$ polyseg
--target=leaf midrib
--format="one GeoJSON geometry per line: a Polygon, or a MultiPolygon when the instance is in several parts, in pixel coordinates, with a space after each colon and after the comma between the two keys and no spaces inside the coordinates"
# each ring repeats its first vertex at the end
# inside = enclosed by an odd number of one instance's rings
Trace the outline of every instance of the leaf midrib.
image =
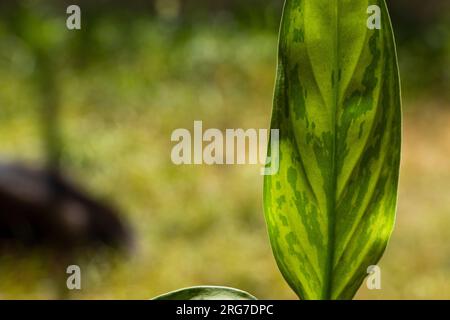
{"type": "Polygon", "coordinates": [[[333,179],[330,190],[328,190],[329,203],[328,214],[328,239],[329,243],[328,246],[325,281],[324,292],[324,298],[328,300],[332,298],[333,266],[335,246],[336,220],[336,198],[337,180],[336,163],[337,159],[336,155],[337,149],[337,125],[339,86],[340,82],[339,75],[339,6],[340,0],[336,0],[335,3],[335,36],[334,59],[333,82],[334,80],[333,101],[333,105],[334,109],[332,113],[333,117],[332,122],[333,143],[331,175],[333,179]]]}

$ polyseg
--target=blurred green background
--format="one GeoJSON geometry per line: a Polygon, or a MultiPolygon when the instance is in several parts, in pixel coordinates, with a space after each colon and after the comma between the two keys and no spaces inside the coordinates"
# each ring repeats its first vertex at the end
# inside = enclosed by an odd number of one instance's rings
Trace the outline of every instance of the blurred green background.
{"type": "MultiPolygon", "coordinates": [[[[282,0],[244,0],[70,1],[1,1],[0,6],[0,154],[3,159],[23,160],[33,164],[44,162],[49,153],[42,112],[50,103],[59,112],[59,151],[63,168],[94,195],[108,200],[124,212],[135,232],[136,248],[127,256],[112,257],[102,252],[86,254],[72,263],[81,265],[83,290],[69,293],[69,298],[106,299],[126,298],[145,299],[177,288],[203,284],[232,286],[248,291],[262,299],[296,299],[279,272],[269,246],[262,210],[262,181],[258,166],[174,166],[170,159],[172,130],[179,128],[192,128],[194,120],[202,120],[205,128],[268,128],[276,65],[277,35],[282,6],[282,0]],[[78,3],[82,10],[82,31],[68,31],[65,26],[67,5],[78,3]]],[[[363,284],[357,299],[450,299],[450,4],[448,0],[388,0],[396,35],[403,86],[404,110],[404,143],[397,224],[389,246],[380,264],[382,271],[382,290],[367,290],[363,284]]],[[[58,298],[58,285],[51,260],[45,252],[2,252],[0,259],[0,299],[33,298],[58,298]]]]}

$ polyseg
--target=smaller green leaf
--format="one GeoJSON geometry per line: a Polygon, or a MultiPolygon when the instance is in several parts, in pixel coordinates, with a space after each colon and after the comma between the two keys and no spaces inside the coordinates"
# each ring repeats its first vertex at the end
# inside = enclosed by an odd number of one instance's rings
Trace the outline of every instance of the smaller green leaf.
{"type": "Polygon", "coordinates": [[[256,298],[248,293],[237,289],[225,287],[211,286],[198,286],[178,290],[161,295],[154,298],[151,300],[256,300],[256,298]]]}

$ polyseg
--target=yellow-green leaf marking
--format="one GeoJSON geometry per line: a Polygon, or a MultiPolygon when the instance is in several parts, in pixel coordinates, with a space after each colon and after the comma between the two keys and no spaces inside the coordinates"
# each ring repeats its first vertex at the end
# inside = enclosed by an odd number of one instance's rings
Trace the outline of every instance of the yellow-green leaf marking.
{"type": "Polygon", "coordinates": [[[265,177],[264,198],[265,214],[274,255],[283,276],[301,299],[352,299],[367,274],[367,268],[377,263],[383,253],[393,228],[395,217],[401,141],[401,110],[400,89],[395,44],[388,12],[384,0],[286,0],[280,33],[278,70],[271,127],[280,130],[280,168],[278,174],[265,177]],[[368,29],[367,20],[371,15],[367,10],[372,4],[381,8],[381,29],[368,29]]]}

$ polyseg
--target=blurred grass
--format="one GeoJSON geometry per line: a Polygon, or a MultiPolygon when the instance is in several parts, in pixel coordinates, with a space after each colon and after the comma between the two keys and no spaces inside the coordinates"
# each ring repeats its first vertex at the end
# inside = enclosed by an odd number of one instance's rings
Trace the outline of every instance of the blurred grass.
{"type": "MultiPolygon", "coordinates": [[[[145,299],[181,287],[204,284],[232,286],[248,291],[260,298],[292,299],[296,297],[284,282],[277,268],[269,246],[262,210],[262,182],[258,166],[174,166],[170,159],[172,130],[179,128],[192,128],[194,120],[203,120],[205,128],[267,128],[270,118],[276,59],[276,28],[244,27],[238,24],[204,23],[191,24],[188,28],[176,27],[165,19],[147,19],[138,17],[126,25],[106,16],[96,20],[94,33],[74,36],[61,28],[65,21],[59,17],[40,22],[31,35],[18,31],[14,36],[6,23],[0,23],[0,72],[2,86],[0,92],[0,153],[3,157],[41,163],[46,160],[43,150],[40,96],[32,76],[39,65],[34,52],[43,42],[53,58],[58,94],[62,108],[61,123],[63,142],[62,163],[69,173],[94,194],[110,200],[125,212],[136,233],[137,248],[129,257],[105,257],[109,254],[92,252],[72,263],[80,264],[83,272],[83,290],[71,294],[72,298],[106,299],[129,298],[145,299]]],[[[424,90],[418,95],[413,83],[407,82],[405,93],[405,136],[397,227],[382,263],[382,290],[372,291],[362,288],[357,298],[450,298],[450,254],[448,226],[450,222],[450,168],[447,161],[450,156],[450,104],[446,99],[447,92],[437,95],[424,90]]],[[[55,267],[45,253],[35,252],[29,255],[24,253],[6,254],[0,257],[0,298],[53,298],[64,277],[54,275],[55,267]]],[[[36,17],[27,17],[24,21],[35,21],[36,17]]]]}

